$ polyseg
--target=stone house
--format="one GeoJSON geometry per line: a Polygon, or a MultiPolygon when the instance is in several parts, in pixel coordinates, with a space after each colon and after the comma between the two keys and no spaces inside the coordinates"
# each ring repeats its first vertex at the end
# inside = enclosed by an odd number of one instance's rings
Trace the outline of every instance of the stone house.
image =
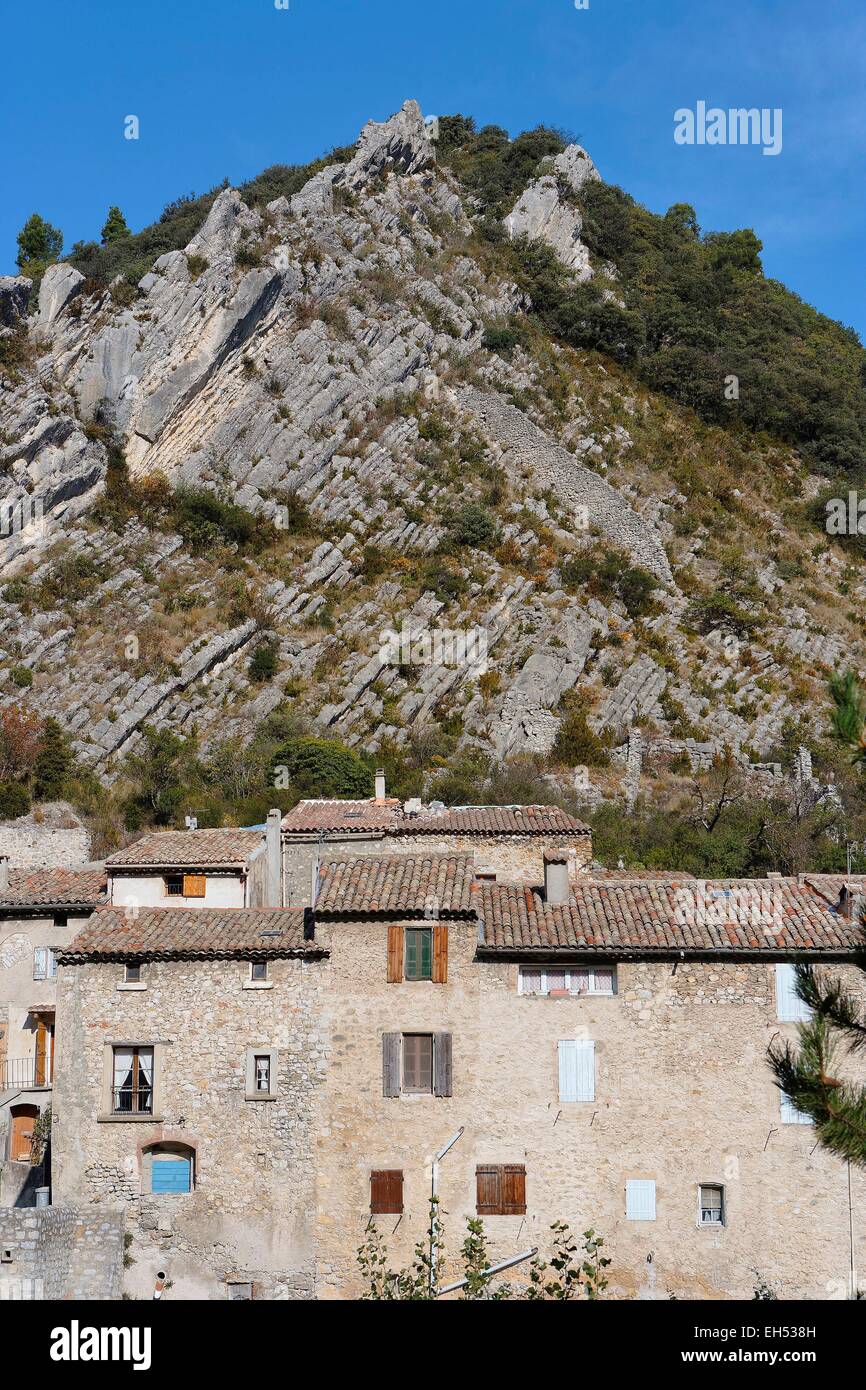
{"type": "Polygon", "coordinates": [[[38,1115],[51,1103],[54,1062],[57,951],[69,944],[95,907],[106,902],[105,874],[100,866],[78,869],[10,869],[6,859],[0,859],[0,1206],[31,1204],[43,1177],[42,1169],[30,1166],[31,1138],[38,1115]]]}
{"type": "Polygon", "coordinates": [[[264,830],[239,828],[166,831],[147,834],[105,860],[108,877],[108,901],[115,906],[213,909],[281,905],[279,898],[279,811],[273,811],[264,830]]]}
{"type": "Polygon", "coordinates": [[[781,1098],[766,1064],[767,1044],[794,1034],[801,1007],[793,988],[793,962],[806,958],[826,965],[857,989],[861,977],[852,965],[862,884],[817,877],[710,883],[686,879],[570,876],[568,847],[548,850],[538,882],[481,878],[472,852],[341,856],[320,863],[313,910],[99,910],[60,958],[60,1010],[53,1201],[63,1205],[125,1207],[135,1259],[126,1287],[141,1297],[160,1268],[174,1281],[176,1297],[352,1298],[361,1291],[354,1255],[373,1219],[386,1237],[393,1263],[404,1265],[425,1229],[432,1183],[447,1214],[449,1275],[466,1217],[483,1215],[492,1260],[546,1243],[553,1220],[601,1232],[612,1255],[611,1292],[618,1297],[749,1298],[760,1275],[785,1298],[846,1297],[866,1257],[865,1178],[845,1167],[816,1146],[812,1130],[781,1098]]]}
{"type": "Polygon", "coordinates": [[[284,906],[310,906],[314,898],[316,867],[325,857],[333,858],[345,854],[472,854],[479,876],[531,882],[541,876],[545,849],[568,849],[572,875],[584,871],[592,859],[591,828],[556,806],[480,806],[446,807],[437,801],[425,806],[419,799],[402,802],[386,796],[384,772],[376,771],[375,797],[365,800],[305,800],[282,817],[283,899],[284,906]]]}

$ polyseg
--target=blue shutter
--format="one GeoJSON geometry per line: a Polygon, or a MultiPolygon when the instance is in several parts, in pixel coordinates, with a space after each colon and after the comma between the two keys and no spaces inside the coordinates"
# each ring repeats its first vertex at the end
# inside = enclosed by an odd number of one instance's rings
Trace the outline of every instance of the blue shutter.
{"type": "Polygon", "coordinates": [[[626,1215],[628,1219],[637,1220],[656,1220],[656,1185],[654,1180],[627,1180],[626,1185],[626,1215]]]}
{"type": "Polygon", "coordinates": [[[153,1193],[188,1193],[191,1189],[191,1163],[189,1158],[182,1158],[165,1160],[153,1158],[152,1167],[152,1175],[151,1188],[153,1193]]]}
{"type": "Polygon", "coordinates": [[[558,1043],[559,1063],[559,1099],[564,1102],[592,1102],[595,1098],[595,1077],[594,1042],[585,1040],[565,1040],[558,1043]]]}
{"type": "Polygon", "coordinates": [[[812,1124],[811,1117],[798,1109],[784,1092],[780,1092],[781,1106],[781,1120],[783,1124],[812,1124]]]}
{"type": "Polygon", "coordinates": [[[799,997],[797,991],[794,964],[780,963],[775,966],[776,982],[777,1016],[780,1021],[807,1021],[811,1016],[811,1012],[799,997]]]}

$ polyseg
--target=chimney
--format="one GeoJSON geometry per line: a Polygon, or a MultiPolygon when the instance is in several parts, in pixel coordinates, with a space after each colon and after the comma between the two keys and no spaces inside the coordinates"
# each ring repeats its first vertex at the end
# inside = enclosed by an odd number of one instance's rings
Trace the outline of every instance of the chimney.
{"type": "Polygon", "coordinates": [[[847,883],[842,886],[837,910],[849,921],[855,924],[860,922],[862,912],[866,906],[866,895],[854,884],[847,883]]]}
{"type": "Polygon", "coordinates": [[[377,768],[375,772],[375,803],[378,805],[383,805],[386,798],[386,791],[385,772],[383,768],[377,768]]]}
{"type": "Polygon", "coordinates": [[[272,908],[280,908],[282,904],[281,843],[281,832],[282,812],[278,807],[268,811],[266,827],[266,875],[265,906],[272,908]]]}
{"type": "Polygon", "coordinates": [[[544,882],[545,898],[548,905],[561,905],[568,901],[570,888],[569,883],[568,860],[568,849],[555,849],[544,851],[544,882]]]}
{"type": "Polygon", "coordinates": [[[9,856],[0,856],[0,892],[7,892],[9,888],[9,856]]]}

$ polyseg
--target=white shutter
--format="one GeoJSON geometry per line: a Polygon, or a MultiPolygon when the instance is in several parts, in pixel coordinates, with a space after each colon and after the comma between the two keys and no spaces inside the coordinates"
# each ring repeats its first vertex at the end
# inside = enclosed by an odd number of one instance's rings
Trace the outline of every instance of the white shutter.
{"type": "Polygon", "coordinates": [[[559,1099],[563,1102],[590,1102],[595,1100],[595,1077],[594,1042],[583,1040],[563,1040],[558,1043],[559,1075],[559,1099]]]}
{"type": "Polygon", "coordinates": [[[46,947],[36,947],[34,953],[33,980],[44,980],[47,974],[48,958],[48,952],[46,947]]]}
{"type": "Polygon", "coordinates": [[[637,1220],[656,1220],[656,1185],[654,1180],[627,1180],[626,1185],[626,1215],[628,1219],[637,1220]]]}
{"type": "Polygon", "coordinates": [[[775,966],[776,982],[777,1016],[780,1021],[807,1021],[811,1016],[811,1012],[799,997],[797,992],[795,970],[792,964],[780,963],[775,966]]]}
{"type": "Polygon", "coordinates": [[[811,1117],[799,1110],[784,1092],[780,1092],[781,1104],[781,1120],[783,1124],[812,1124],[811,1117]]]}

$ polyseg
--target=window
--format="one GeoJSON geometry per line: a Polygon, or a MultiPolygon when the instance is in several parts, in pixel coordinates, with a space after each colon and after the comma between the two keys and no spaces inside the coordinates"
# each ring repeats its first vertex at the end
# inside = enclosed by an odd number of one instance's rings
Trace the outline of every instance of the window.
{"type": "Polygon", "coordinates": [[[113,1048],[112,1114],[151,1114],[153,1106],[153,1075],[154,1051],[152,1047],[135,1047],[117,1046],[113,1048]]]}
{"type": "Polygon", "coordinates": [[[626,1215],[628,1219],[635,1220],[654,1221],[656,1217],[656,1185],[654,1180],[627,1180],[626,1185],[626,1215]]]}
{"type": "Polygon", "coordinates": [[[268,975],[268,963],[255,961],[251,963],[251,970],[250,977],[252,982],[266,982],[268,975]]]}
{"type": "Polygon", "coordinates": [[[775,966],[776,986],[777,1018],[781,1021],[807,1021],[811,1016],[811,1010],[799,997],[797,990],[795,968],[793,964],[780,963],[775,966]]]}
{"type": "Polygon", "coordinates": [[[407,1093],[433,1093],[433,1037],[429,1034],[408,1034],[403,1036],[403,1069],[402,1090],[407,1093]]]}
{"type": "Polygon", "coordinates": [[[125,983],[139,983],[141,980],[141,964],[127,964],[125,968],[125,983]]]}
{"type": "Polygon", "coordinates": [[[432,928],[407,928],[405,932],[405,979],[410,980],[432,980],[432,928]]]}
{"type": "Polygon", "coordinates": [[[372,1214],[403,1214],[403,1170],[373,1170],[371,1174],[371,1192],[370,1209],[372,1214]]]}
{"type": "Polygon", "coordinates": [[[531,968],[521,966],[519,974],[519,991],[521,995],[559,996],[568,995],[572,996],[593,995],[612,996],[616,991],[616,972],[614,966],[599,966],[564,968],[551,967],[531,968]]]}
{"type": "Polygon", "coordinates": [[[452,1093],[452,1037],[450,1033],[388,1033],[383,1035],[383,1094],[388,1097],[430,1094],[440,1097],[450,1097],[452,1093]]]}
{"type": "Polygon", "coordinates": [[[248,1282],[229,1282],[226,1284],[227,1294],[227,1298],[232,1301],[252,1301],[253,1297],[253,1290],[252,1283],[248,1282]]]}
{"type": "Polygon", "coordinates": [[[476,1169],[476,1202],[478,1215],[522,1215],[526,1213],[526,1178],[524,1165],[479,1165],[476,1169]]]}
{"type": "Polygon", "coordinates": [[[189,1193],[193,1190],[194,1180],[193,1150],[181,1144],[154,1145],[144,1156],[150,1160],[150,1191],[154,1194],[176,1195],[189,1193]]]}
{"type": "Polygon", "coordinates": [[[725,1222],[724,1213],[724,1190],[722,1186],[716,1185],[700,1185],[699,1190],[699,1225],[704,1226],[724,1226],[725,1222]]]}
{"type": "Polygon", "coordinates": [[[56,977],[57,970],[56,951],[49,947],[36,947],[34,951],[33,980],[42,980],[56,977]]]}
{"type": "Polygon", "coordinates": [[[165,892],[167,896],[204,897],[206,892],[206,876],[202,874],[177,874],[164,877],[165,892]]]}
{"type": "Polygon", "coordinates": [[[245,1096],[247,1100],[269,1101],[277,1099],[278,1061],[278,1051],[263,1044],[247,1050],[245,1061],[245,1096]]]}
{"type": "Polygon", "coordinates": [[[165,891],[166,895],[173,896],[183,896],[183,885],[184,881],[182,875],[177,875],[164,878],[165,891]]]}
{"type": "Polygon", "coordinates": [[[781,1110],[781,1123],[786,1124],[799,1124],[810,1125],[812,1121],[810,1116],[797,1108],[784,1092],[780,1092],[781,1110]]]}
{"type": "Polygon", "coordinates": [[[591,1102],[595,1100],[595,1045],[593,1041],[583,1040],[563,1040],[558,1043],[559,1098],[561,1102],[591,1102]]]}
{"type": "Polygon", "coordinates": [[[434,926],[408,927],[392,923],[388,929],[387,962],[387,982],[400,983],[404,981],[430,981],[435,984],[447,983],[448,939],[448,924],[438,923],[434,926]]]}

